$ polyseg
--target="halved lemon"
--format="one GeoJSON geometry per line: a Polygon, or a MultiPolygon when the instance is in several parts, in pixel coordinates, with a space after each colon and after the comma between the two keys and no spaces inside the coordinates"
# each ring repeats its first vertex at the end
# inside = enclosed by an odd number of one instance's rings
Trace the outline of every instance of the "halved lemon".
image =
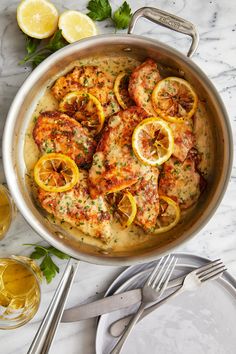
{"type": "Polygon", "coordinates": [[[152,96],[152,103],[156,113],[164,119],[171,122],[181,122],[192,117],[192,115],[196,112],[198,99],[197,95],[192,86],[185,80],[181,78],[177,77],[168,77],[158,82],[153,91],[152,96]]]}
{"type": "Polygon", "coordinates": [[[120,73],[119,73],[115,80],[114,87],[114,92],[117,100],[119,104],[124,110],[133,105],[135,105],[131,98],[130,97],[128,91],[129,76],[126,72],[122,72],[120,73]]]}
{"type": "Polygon", "coordinates": [[[70,43],[72,43],[81,39],[92,36],[98,34],[96,26],[94,22],[86,15],[80,12],[71,10],[68,10],[61,14],[59,18],[58,27],[62,30],[62,34],[65,39],[70,43]]]}
{"type": "Polygon", "coordinates": [[[91,94],[77,91],[74,91],[67,94],[61,101],[59,105],[59,111],[66,112],[69,116],[73,116],[77,120],[84,126],[86,127],[95,134],[99,133],[103,126],[105,119],[103,109],[101,104],[97,98],[91,94]]]}
{"type": "Polygon", "coordinates": [[[145,164],[154,166],[162,164],[169,159],[174,149],[174,140],[171,128],[169,126],[166,122],[160,119],[155,117],[144,119],[144,120],[138,124],[133,133],[132,140],[132,144],[133,150],[136,156],[141,162],[145,164]]]}
{"type": "Polygon", "coordinates": [[[79,177],[79,171],[77,166],[75,162],[69,157],[63,154],[57,153],[50,153],[44,155],[39,159],[34,168],[34,178],[36,182],[43,190],[51,192],[62,192],[67,191],[73,188],[78,181],[79,177]]]}
{"type": "Polygon", "coordinates": [[[160,205],[160,210],[159,215],[157,219],[155,230],[153,232],[156,234],[163,233],[168,231],[174,227],[179,222],[180,218],[180,209],[177,203],[172,199],[166,196],[161,196],[159,197],[160,205]]]}
{"type": "Polygon", "coordinates": [[[124,216],[125,216],[126,220],[124,223],[124,224],[126,227],[130,226],[133,222],[135,218],[137,212],[137,208],[136,201],[132,194],[128,191],[125,191],[122,197],[122,198],[118,204],[118,210],[121,211],[124,216]]]}
{"type": "Polygon", "coordinates": [[[17,9],[17,21],[20,28],[24,33],[31,37],[40,39],[49,37],[54,34],[57,28],[58,20],[59,16],[56,7],[50,2],[46,0],[22,0],[17,9]]]}

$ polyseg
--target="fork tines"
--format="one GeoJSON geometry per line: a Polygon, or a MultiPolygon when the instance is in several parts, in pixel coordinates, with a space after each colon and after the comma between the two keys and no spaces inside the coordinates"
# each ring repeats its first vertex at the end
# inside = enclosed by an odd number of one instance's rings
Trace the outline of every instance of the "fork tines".
{"type": "Polygon", "coordinates": [[[212,262],[211,262],[197,271],[196,273],[200,281],[203,282],[208,280],[217,278],[220,274],[227,270],[227,269],[221,260],[222,259],[218,259],[212,262]]]}
{"type": "Polygon", "coordinates": [[[164,257],[162,257],[156,266],[151,275],[148,279],[147,281],[147,285],[150,286],[158,291],[162,290],[161,291],[161,293],[163,293],[169,281],[177,262],[177,259],[169,254],[168,256],[164,257]],[[157,284],[159,284],[158,288],[157,284]]]}

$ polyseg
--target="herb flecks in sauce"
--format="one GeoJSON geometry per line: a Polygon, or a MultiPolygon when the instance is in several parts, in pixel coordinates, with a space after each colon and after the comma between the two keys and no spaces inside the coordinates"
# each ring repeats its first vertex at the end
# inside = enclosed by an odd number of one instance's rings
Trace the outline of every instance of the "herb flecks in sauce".
{"type": "MultiPolygon", "coordinates": [[[[112,241],[107,245],[96,239],[85,235],[76,228],[72,226],[63,220],[60,220],[51,215],[46,217],[57,226],[64,230],[62,233],[75,239],[82,243],[92,245],[101,249],[111,249],[122,252],[135,247],[135,249],[141,248],[148,242],[151,248],[152,243],[156,247],[160,244],[165,243],[165,235],[157,238],[150,237],[150,235],[144,233],[142,229],[134,225],[127,229],[123,229],[118,222],[114,222],[113,227],[112,241]]],[[[34,165],[38,159],[39,153],[32,137],[32,130],[35,123],[40,112],[45,110],[54,110],[58,108],[58,103],[53,97],[50,92],[50,88],[47,88],[44,95],[39,99],[39,103],[36,108],[34,113],[25,138],[25,160],[29,176],[32,176],[32,172],[34,165]]],[[[108,72],[114,78],[122,71],[130,72],[141,63],[136,60],[131,58],[130,57],[96,57],[84,59],[70,64],[61,74],[60,77],[72,69],[77,65],[99,65],[103,70],[108,72]]],[[[210,163],[213,159],[212,152],[213,148],[211,132],[210,126],[206,124],[209,115],[201,108],[196,114],[197,118],[199,117],[198,124],[194,126],[194,132],[198,137],[199,145],[199,150],[204,158],[200,166],[202,172],[207,176],[210,174],[210,163]]],[[[98,175],[102,172],[102,166],[101,162],[98,158],[95,163],[97,168],[96,170],[98,175]]],[[[176,161],[174,165],[175,174],[178,170],[179,161],[176,161]]],[[[29,178],[29,189],[34,184],[31,178],[29,178]]],[[[122,166],[123,162],[118,160],[118,163],[122,166]]],[[[132,149],[129,154],[133,155],[132,149]]],[[[78,203],[83,202],[78,199],[78,203]]],[[[85,209],[90,206],[85,205],[85,209]]],[[[68,207],[65,202],[65,208],[68,207]]],[[[188,166],[185,167],[188,171],[188,166]]]]}

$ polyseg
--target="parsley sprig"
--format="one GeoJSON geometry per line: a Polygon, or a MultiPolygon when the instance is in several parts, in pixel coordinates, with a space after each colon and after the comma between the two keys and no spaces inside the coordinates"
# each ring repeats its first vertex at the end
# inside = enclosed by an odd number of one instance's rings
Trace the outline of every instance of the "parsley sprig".
{"type": "Polygon", "coordinates": [[[110,4],[108,0],[90,0],[87,6],[87,9],[91,11],[87,14],[91,19],[92,19],[95,21],[102,21],[108,18],[111,18],[112,12],[112,10],[110,4]]]}
{"type": "Polygon", "coordinates": [[[98,21],[102,21],[109,18],[113,21],[114,24],[116,29],[126,29],[128,26],[132,15],[130,7],[126,1],[112,14],[111,4],[110,6],[109,0],[90,0],[87,6],[88,11],[90,12],[86,14],[92,19],[98,21]]]}
{"type": "Polygon", "coordinates": [[[69,259],[70,257],[66,254],[53,247],[54,246],[45,247],[35,244],[26,244],[24,245],[30,246],[34,246],[34,251],[31,253],[30,258],[37,260],[42,259],[42,261],[40,264],[40,268],[43,274],[46,279],[47,283],[50,283],[57,273],[59,273],[59,268],[53,261],[51,256],[55,256],[60,259],[69,259]]]}
{"type": "Polygon", "coordinates": [[[125,1],[114,13],[112,19],[114,21],[116,29],[124,29],[128,28],[131,17],[132,16],[131,9],[127,2],[125,1]]]}
{"type": "MultiPolygon", "coordinates": [[[[62,32],[59,28],[49,40],[43,40],[32,38],[26,35],[26,49],[27,53],[25,57],[18,63],[20,64],[31,63],[32,67],[34,68],[50,55],[68,44],[68,42],[62,37],[62,32]]],[[[126,29],[128,26],[132,15],[130,7],[126,1],[112,14],[112,9],[109,0],[90,0],[88,3],[87,8],[89,11],[87,15],[92,19],[96,21],[102,21],[106,19],[111,19],[114,25],[116,30],[121,29],[126,29]]]]}
{"type": "Polygon", "coordinates": [[[64,38],[62,36],[61,30],[57,30],[47,43],[43,46],[39,48],[38,48],[41,42],[41,40],[32,38],[28,36],[26,36],[26,48],[27,54],[24,58],[24,59],[20,61],[20,64],[31,63],[33,68],[34,68],[50,55],[68,44],[64,38]]]}

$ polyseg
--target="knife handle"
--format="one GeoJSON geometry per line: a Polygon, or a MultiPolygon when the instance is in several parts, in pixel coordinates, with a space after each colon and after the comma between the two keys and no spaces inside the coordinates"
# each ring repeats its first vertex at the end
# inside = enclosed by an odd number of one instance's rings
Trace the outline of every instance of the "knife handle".
{"type": "MultiPolygon", "coordinates": [[[[124,331],[127,327],[133,315],[132,314],[116,321],[111,324],[109,329],[109,333],[114,337],[120,337],[123,333],[124,331]]],[[[152,312],[168,301],[171,298],[176,296],[176,295],[181,293],[183,288],[181,287],[180,287],[162,300],[158,302],[144,310],[138,321],[139,322],[140,321],[152,312]]]]}
{"type": "Polygon", "coordinates": [[[75,276],[78,266],[79,262],[71,257],[67,264],[66,268],[59,284],[49,306],[47,311],[39,328],[27,353],[28,354],[45,354],[49,352],[52,343],[55,336],[56,331],[60,322],[61,318],[67,298],[75,276]]]}

